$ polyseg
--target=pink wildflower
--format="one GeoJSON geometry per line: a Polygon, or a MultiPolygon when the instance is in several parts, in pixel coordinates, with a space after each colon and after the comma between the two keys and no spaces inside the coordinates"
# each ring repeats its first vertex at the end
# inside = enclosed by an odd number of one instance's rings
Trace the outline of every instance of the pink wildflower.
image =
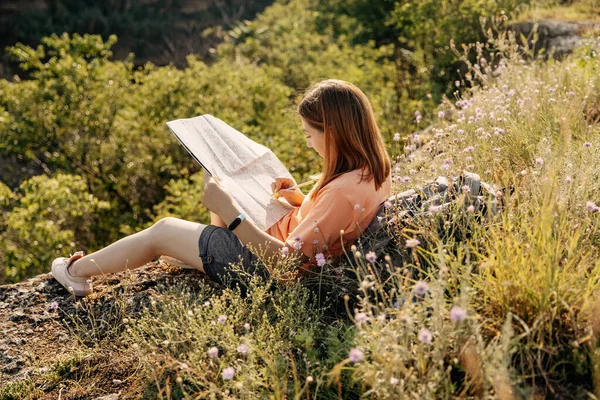
{"type": "Polygon", "coordinates": [[[324,253],[317,253],[315,256],[316,261],[318,266],[321,267],[322,267],[326,264],[326,260],[323,254],[324,253]]]}
{"type": "Polygon", "coordinates": [[[592,201],[588,201],[587,200],[586,205],[587,210],[591,212],[596,211],[598,210],[598,206],[593,202],[592,201]]]}
{"type": "Polygon", "coordinates": [[[450,319],[454,322],[459,322],[463,321],[466,317],[467,311],[464,309],[458,306],[454,306],[450,311],[450,319]]]}
{"type": "Polygon", "coordinates": [[[225,380],[232,380],[236,372],[234,367],[226,367],[222,372],[222,378],[225,380]]]}
{"type": "Polygon", "coordinates": [[[219,351],[217,347],[211,347],[208,351],[208,356],[212,358],[217,358],[219,353],[219,351]]]}
{"type": "Polygon", "coordinates": [[[368,262],[373,263],[375,263],[377,260],[377,256],[375,252],[371,251],[365,254],[365,258],[368,262]]]}
{"type": "Polygon", "coordinates": [[[424,344],[430,344],[432,341],[432,335],[430,331],[426,328],[424,328],[419,331],[418,336],[417,336],[419,341],[424,344]]]}
{"type": "Polygon", "coordinates": [[[356,348],[351,348],[349,352],[349,359],[354,363],[358,363],[364,360],[364,353],[360,350],[356,348]]]}
{"type": "Polygon", "coordinates": [[[405,244],[407,248],[413,248],[417,246],[421,243],[418,239],[414,238],[410,239],[407,239],[405,244]]]}
{"type": "Polygon", "coordinates": [[[248,353],[249,349],[249,348],[246,344],[242,344],[237,347],[237,352],[244,355],[248,353]]]}
{"type": "Polygon", "coordinates": [[[422,281],[418,281],[415,285],[414,287],[414,291],[417,295],[422,296],[423,296],[427,293],[428,289],[428,285],[426,282],[422,281]]]}
{"type": "Polygon", "coordinates": [[[355,314],[355,319],[357,323],[360,323],[367,322],[369,318],[366,313],[362,312],[355,314]]]}

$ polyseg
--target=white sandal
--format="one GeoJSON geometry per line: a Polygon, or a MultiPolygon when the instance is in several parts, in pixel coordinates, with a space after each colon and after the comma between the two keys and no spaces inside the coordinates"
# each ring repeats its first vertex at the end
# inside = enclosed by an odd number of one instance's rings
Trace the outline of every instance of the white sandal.
{"type": "Polygon", "coordinates": [[[76,296],[88,296],[93,290],[91,277],[75,277],[69,274],[68,268],[74,261],[83,257],[85,252],[79,251],[68,257],[60,257],[55,259],[52,263],[52,267],[51,274],[61,285],[76,296]]]}

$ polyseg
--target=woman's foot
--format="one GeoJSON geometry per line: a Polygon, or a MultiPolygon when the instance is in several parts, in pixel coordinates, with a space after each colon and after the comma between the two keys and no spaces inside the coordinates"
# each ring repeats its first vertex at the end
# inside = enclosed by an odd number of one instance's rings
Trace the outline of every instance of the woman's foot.
{"type": "Polygon", "coordinates": [[[60,257],[55,259],[52,263],[52,276],[64,287],[70,292],[77,296],[88,296],[93,290],[91,277],[76,277],[71,275],[68,270],[69,266],[71,266],[74,261],[83,257],[84,255],[83,251],[79,251],[68,257],[60,257]]]}

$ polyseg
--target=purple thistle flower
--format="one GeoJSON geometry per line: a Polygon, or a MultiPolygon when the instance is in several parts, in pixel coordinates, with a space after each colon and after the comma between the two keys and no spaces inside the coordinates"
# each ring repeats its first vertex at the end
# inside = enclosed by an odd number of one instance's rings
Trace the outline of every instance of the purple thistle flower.
{"type": "Polygon", "coordinates": [[[420,112],[419,111],[415,111],[415,120],[418,125],[422,119],[422,116],[420,112]]]}
{"type": "Polygon", "coordinates": [[[355,314],[355,319],[357,323],[361,323],[366,322],[370,319],[369,318],[366,313],[362,312],[355,314]]]}
{"type": "Polygon", "coordinates": [[[464,320],[465,320],[467,312],[466,310],[458,306],[454,306],[450,311],[450,319],[454,322],[460,322],[464,320]]]}
{"type": "Polygon", "coordinates": [[[444,118],[445,116],[445,112],[443,111],[439,111],[438,114],[438,118],[444,118]]]}
{"type": "Polygon", "coordinates": [[[58,303],[55,301],[54,301],[49,305],[49,309],[53,311],[57,310],[59,307],[58,303]]]}
{"type": "Polygon", "coordinates": [[[294,238],[295,241],[300,241],[301,239],[301,237],[299,236],[297,236],[295,237],[294,238]]]}
{"type": "Polygon", "coordinates": [[[377,256],[375,252],[371,251],[365,254],[365,258],[368,262],[373,263],[375,263],[377,260],[377,256]]]}
{"type": "Polygon", "coordinates": [[[390,208],[392,205],[392,203],[391,202],[386,200],[384,203],[384,207],[386,208],[390,208]]]}
{"type": "Polygon", "coordinates": [[[355,204],[354,206],[354,210],[358,210],[360,208],[360,204],[355,204]]]}
{"type": "Polygon", "coordinates": [[[400,141],[400,133],[395,133],[393,137],[393,140],[397,142],[398,141],[400,141]]]}
{"type": "Polygon", "coordinates": [[[280,251],[281,255],[285,257],[285,256],[289,254],[289,248],[286,246],[285,246],[280,249],[280,251]]]}
{"type": "Polygon", "coordinates": [[[592,147],[592,143],[588,142],[586,142],[582,145],[586,148],[590,148],[592,147]]]}
{"type": "Polygon", "coordinates": [[[222,372],[222,378],[225,380],[232,380],[236,372],[234,367],[226,367],[222,372]]]}
{"type": "Polygon", "coordinates": [[[237,347],[237,352],[244,355],[248,353],[249,349],[249,348],[246,344],[242,344],[237,347]]]}
{"type": "Polygon", "coordinates": [[[536,158],[535,161],[538,166],[543,166],[544,164],[544,160],[541,158],[536,158]]]}
{"type": "Polygon", "coordinates": [[[304,242],[296,241],[293,245],[293,246],[295,250],[299,250],[301,249],[303,244],[304,244],[304,242]]]}
{"type": "Polygon", "coordinates": [[[565,183],[568,185],[570,185],[572,181],[572,180],[571,176],[566,176],[565,179],[565,183]]]}
{"type": "Polygon", "coordinates": [[[208,351],[208,356],[212,358],[216,358],[218,357],[219,351],[217,347],[211,347],[208,351]]]}
{"type": "Polygon", "coordinates": [[[225,324],[225,323],[227,320],[227,316],[225,315],[220,315],[217,320],[218,323],[221,324],[225,324]]]}
{"type": "Polygon", "coordinates": [[[321,267],[322,267],[326,264],[326,260],[323,254],[324,253],[317,253],[315,256],[316,261],[318,266],[321,267]]]}
{"type": "Polygon", "coordinates": [[[423,296],[427,293],[428,289],[428,285],[426,282],[422,281],[418,281],[415,285],[414,287],[414,291],[417,295],[422,296],[423,296]]]}
{"type": "Polygon", "coordinates": [[[424,328],[419,331],[418,336],[417,336],[419,341],[424,344],[430,344],[432,341],[432,335],[430,331],[426,328],[424,328]]]}
{"type": "Polygon", "coordinates": [[[358,363],[364,360],[364,353],[360,350],[356,348],[351,348],[349,352],[349,356],[350,361],[354,363],[358,363]]]}
{"type": "Polygon", "coordinates": [[[591,201],[587,201],[586,203],[586,207],[588,211],[593,212],[593,211],[597,211],[598,209],[597,205],[595,203],[591,201]]]}

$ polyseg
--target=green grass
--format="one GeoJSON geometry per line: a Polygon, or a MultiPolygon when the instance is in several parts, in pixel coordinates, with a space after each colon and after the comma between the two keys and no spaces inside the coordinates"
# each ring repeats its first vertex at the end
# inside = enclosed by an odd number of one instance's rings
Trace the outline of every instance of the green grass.
{"type": "Polygon", "coordinates": [[[22,400],[31,399],[35,398],[41,394],[41,392],[35,388],[33,381],[29,379],[19,381],[0,387],[0,400],[22,400]]]}

